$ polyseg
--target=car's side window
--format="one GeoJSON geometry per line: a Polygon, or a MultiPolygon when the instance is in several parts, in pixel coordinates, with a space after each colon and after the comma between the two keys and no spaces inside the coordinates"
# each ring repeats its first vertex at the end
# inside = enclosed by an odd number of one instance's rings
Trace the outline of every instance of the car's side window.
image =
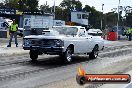
{"type": "Polygon", "coordinates": [[[81,31],[79,34],[79,37],[86,37],[85,31],[81,31]]]}

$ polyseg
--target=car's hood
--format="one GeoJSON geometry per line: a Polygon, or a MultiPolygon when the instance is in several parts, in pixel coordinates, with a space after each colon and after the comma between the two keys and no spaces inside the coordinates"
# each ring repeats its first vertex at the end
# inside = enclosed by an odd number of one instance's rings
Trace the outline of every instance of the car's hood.
{"type": "Polygon", "coordinates": [[[62,39],[66,36],[64,35],[51,36],[39,35],[38,35],[28,35],[30,36],[26,36],[23,38],[34,39],[62,39]]]}

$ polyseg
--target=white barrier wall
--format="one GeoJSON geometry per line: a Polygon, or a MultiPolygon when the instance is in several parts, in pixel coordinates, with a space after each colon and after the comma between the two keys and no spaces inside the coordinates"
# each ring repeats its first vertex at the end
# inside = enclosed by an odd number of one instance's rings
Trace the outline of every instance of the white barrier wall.
{"type": "Polygon", "coordinates": [[[28,27],[29,26],[31,28],[51,28],[53,25],[53,16],[32,16],[29,18],[24,18],[23,26],[26,27],[27,26],[28,27]]]}

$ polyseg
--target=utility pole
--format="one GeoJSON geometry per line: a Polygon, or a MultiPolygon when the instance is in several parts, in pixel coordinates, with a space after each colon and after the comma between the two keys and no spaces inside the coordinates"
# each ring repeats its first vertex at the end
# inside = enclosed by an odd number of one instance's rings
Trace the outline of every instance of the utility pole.
{"type": "Polygon", "coordinates": [[[54,20],[55,18],[55,0],[54,1],[54,20]]]}
{"type": "Polygon", "coordinates": [[[103,27],[103,25],[102,27],[103,21],[103,8],[104,4],[102,4],[102,11],[101,22],[101,31],[103,27]]]}
{"type": "Polygon", "coordinates": [[[118,8],[118,12],[117,25],[117,40],[119,40],[119,32],[118,34],[119,28],[119,12],[120,0],[119,1],[118,6],[117,10],[118,8]]]}
{"type": "Polygon", "coordinates": [[[53,8],[54,6],[53,18],[53,26],[54,26],[55,14],[55,0],[54,0],[54,4],[53,8]]]}

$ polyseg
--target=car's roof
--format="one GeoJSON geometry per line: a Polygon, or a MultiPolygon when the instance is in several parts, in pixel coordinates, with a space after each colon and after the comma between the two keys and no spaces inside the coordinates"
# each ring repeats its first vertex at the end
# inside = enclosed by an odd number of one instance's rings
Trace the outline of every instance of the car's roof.
{"type": "Polygon", "coordinates": [[[52,26],[55,27],[75,27],[80,28],[84,28],[86,27],[78,26],[74,26],[64,25],[62,26],[52,26]]]}

